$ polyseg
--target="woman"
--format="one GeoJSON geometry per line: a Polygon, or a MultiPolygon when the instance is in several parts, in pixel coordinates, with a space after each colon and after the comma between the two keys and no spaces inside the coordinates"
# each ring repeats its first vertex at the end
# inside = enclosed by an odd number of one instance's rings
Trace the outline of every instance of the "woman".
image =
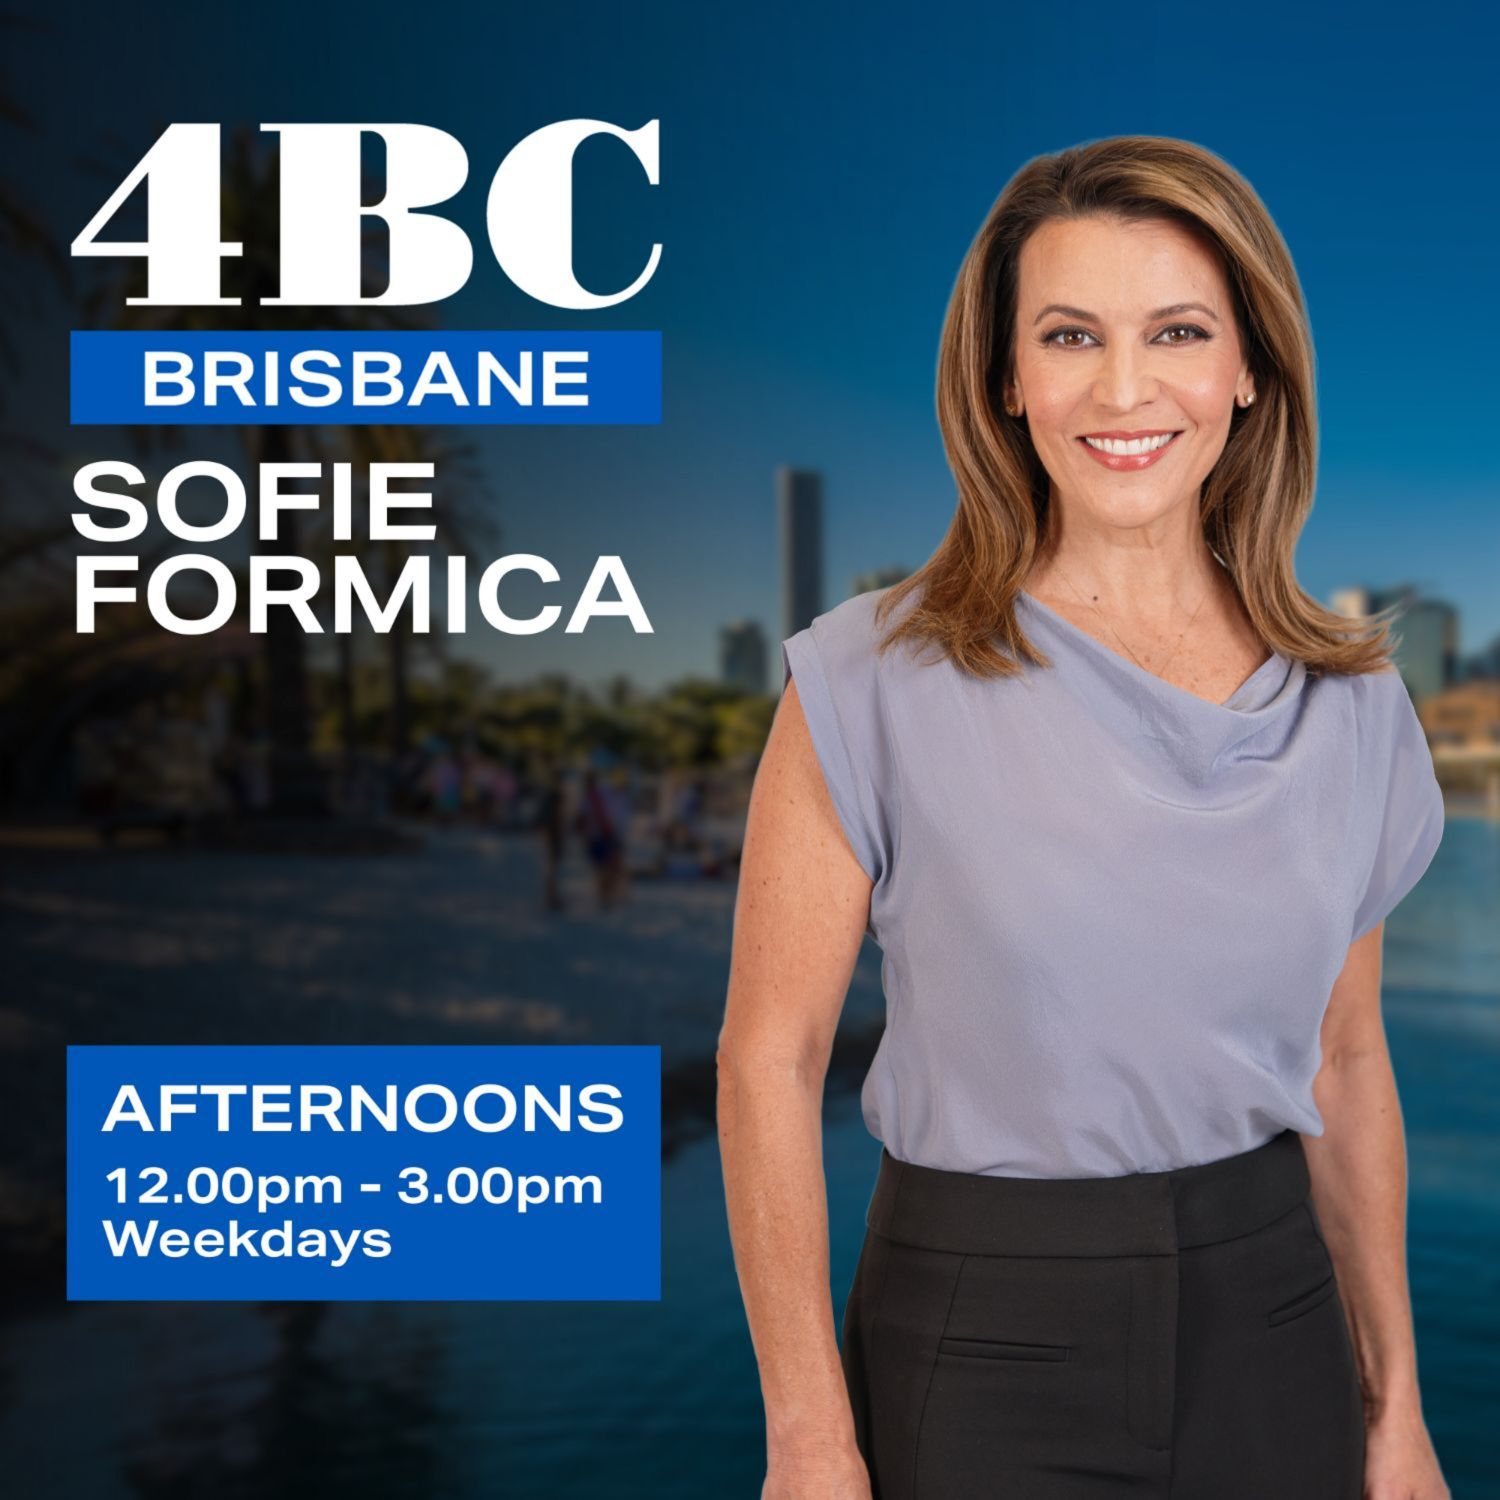
{"type": "Polygon", "coordinates": [[[1419,721],[1389,658],[1389,623],[1332,616],[1298,588],[1291,559],[1315,484],[1313,353],[1298,281],[1283,242],[1252,188],[1213,154],[1177,140],[1130,136],[1032,161],[999,199],[963,264],[939,350],[938,414],[960,499],[948,535],[927,565],[897,587],[848,599],[784,642],[785,689],[752,796],[719,1061],[719,1126],[733,1245],[761,1376],[769,1448],[764,1500],[1057,1500],[1118,1494],[1222,1500],[1448,1500],[1421,1412],[1404,1258],[1405,1166],[1399,1107],[1379,1013],[1382,922],[1428,866],[1442,834],[1443,804],[1419,721]],[[866,1124],[884,1146],[838,1344],[831,1315],[819,1100],[838,1015],[865,931],[882,946],[888,1024],[861,1094],[866,1124]]]}

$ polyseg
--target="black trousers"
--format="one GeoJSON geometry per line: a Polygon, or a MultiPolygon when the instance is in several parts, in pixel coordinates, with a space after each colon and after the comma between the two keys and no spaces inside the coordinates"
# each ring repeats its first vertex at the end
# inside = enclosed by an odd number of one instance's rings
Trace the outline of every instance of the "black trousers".
{"type": "Polygon", "coordinates": [[[1345,1312],[1313,1204],[1301,1135],[1288,1129],[1254,1150],[1190,1168],[1109,1178],[1029,1179],[950,1172],[899,1162],[883,1149],[862,1250],[843,1320],[840,1355],[875,1500],[1084,1500],[1128,1495],[1148,1500],[1361,1500],[1364,1458],[1363,1408],[1345,1312]]]}

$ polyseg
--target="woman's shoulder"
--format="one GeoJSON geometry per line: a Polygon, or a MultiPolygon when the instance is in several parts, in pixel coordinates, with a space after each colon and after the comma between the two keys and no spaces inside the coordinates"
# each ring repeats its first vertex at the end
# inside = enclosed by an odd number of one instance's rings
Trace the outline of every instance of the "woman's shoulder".
{"type": "Polygon", "coordinates": [[[915,602],[915,594],[911,593],[883,613],[880,606],[894,585],[853,595],[814,618],[808,629],[827,661],[841,663],[853,671],[862,663],[871,673],[881,669],[886,659],[902,655],[901,643],[883,653],[879,648],[883,640],[915,602]]]}
{"type": "Polygon", "coordinates": [[[855,635],[872,628],[879,603],[891,592],[889,587],[854,594],[814,617],[811,625],[822,632],[844,632],[855,635]]]}
{"type": "Polygon", "coordinates": [[[1425,731],[1421,723],[1413,695],[1403,676],[1393,663],[1388,663],[1383,669],[1362,675],[1364,700],[1372,722],[1386,738],[1421,737],[1425,740],[1425,731]]]}
{"type": "Polygon", "coordinates": [[[1406,680],[1393,661],[1369,672],[1346,673],[1328,672],[1318,674],[1316,692],[1321,703],[1337,707],[1333,720],[1348,738],[1360,764],[1371,766],[1377,775],[1383,774],[1392,756],[1404,749],[1414,751],[1426,746],[1426,732],[1406,680]]]}
{"type": "Polygon", "coordinates": [[[1366,672],[1348,672],[1326,671],[1317,673],[1316,680],[1328,693],[1342,695],[1362,718],[1386,718],[1404,706],[1410,707],[1410,694],[1403,677],[1393,661],[1387,661],[1382,667],[1366,672]]]}

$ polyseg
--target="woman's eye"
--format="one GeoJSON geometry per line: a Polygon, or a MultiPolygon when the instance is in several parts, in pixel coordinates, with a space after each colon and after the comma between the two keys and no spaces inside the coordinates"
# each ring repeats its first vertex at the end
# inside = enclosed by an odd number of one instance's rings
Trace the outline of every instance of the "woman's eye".
{"type": "Polygon", "coordinates": [[[1074,327],[1063,327],[1053,331],[1042,340],[1043,344],[1063,348],[1077,348],[1082,346],[1078,344],[1055,344],[1054,341],[1064,336],[1076,334],[1090,339],[1094,336],[1086,330],[1074,327]]]}
{"type": "MultiPolygon", "coordinates": [[[[1205,341],[1210,337],[1204,330],[1196,325],[1172,325],[1162,331],[1158,338],[1167,335],[1189,335],[1185,337],[1167,337],[1165,341],[1170,346],[1181,346],[1192,342],[1205,341]]],[[[1076,342],[1056,342],[1077,335],[1085,339],[1093,339],[1094,335],[1087,330],[1076,327],[1065,327],[1054,330],[1042,339],[1044,345],[1060,348],[1083,348],[1084,344],[1076,342]]]]}

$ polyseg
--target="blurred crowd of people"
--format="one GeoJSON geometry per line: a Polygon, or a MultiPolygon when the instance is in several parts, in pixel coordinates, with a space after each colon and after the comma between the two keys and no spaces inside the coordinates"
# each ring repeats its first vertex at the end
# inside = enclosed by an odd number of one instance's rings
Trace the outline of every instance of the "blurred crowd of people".
{"type": "MultiPolygon", "coordinates": [[[[730,774],[717,769],[647,771],[601,747],[565,757],[518,756],[513,759],[431,734],[401,756],[328,754],[319,761],[331,816],[365,820],[408,819],[436,825],[534,833],[541,839],[542,905],[557,912],[566,907],[559,872],[575,848],[591,869],[595,904],[602,910],[627,900],[633,879],[715,878],[732,874],[738,866],[741,818],[709,816],[715,785],[730,774]]],[[[210,693],[142,702],[115,716],[96,716],[81,724],[74,734],[72,776],[77,808],[107,839],[144,826],[181,834],[212,820],[252,818],[272,806],[272,757],[265,737],[247,736],[233,728],[225,699],[210,693]]]]}

